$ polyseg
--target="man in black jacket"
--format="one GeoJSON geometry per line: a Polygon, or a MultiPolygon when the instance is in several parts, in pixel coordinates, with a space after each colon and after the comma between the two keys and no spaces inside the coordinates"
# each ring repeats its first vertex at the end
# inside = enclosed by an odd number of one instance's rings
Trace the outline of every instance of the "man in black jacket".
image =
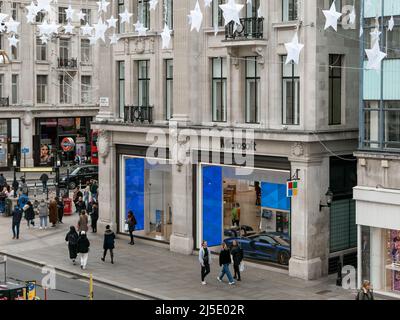
{"type": "Polygon", "coordinates": [[[115,246],[115,235],[113,231],[111,229],[109,225],[108,226],[107,224],[106,229],[104,236],[104,240],[103,247],[104,250],[103,257],[100,259],[104,262],[108,250],[110,250],[111,262],[113,265],[114,261],[114,257],[113,250],[115,246]]]}
{"type": "Polygon", "coordinates": [[[241,263],[243,259],[243,249],[239,246],[237,241],[235,239],[232,244],[231,253],[233,261],[234,273],[234,279],[238,280],[236,281],[241,281],[240,266],[241,263]]]}
{"type": "Polygon", "coordinates": [[[231,264],[231,255],[229,249],[226,244],[225,241],[222,245],[222,249],[220,253],[219,259],[219,263],[222,268],[220,276],[216,279],[220,282],[222,282],[222,280],[225,274],[227,275],[229,282],[230,285],[234,285],[235,283],[229,269],[229,265],[231,264]]]}
{"type": "Polygon", "coordinates": [[[23,213],[22,209],[18,206],[15,206],[15,207],[12,213],[12,223],[13,239],[19,239],[20,223],[22,219],[23,213]]]}
{"type": "Polygon", "coordinates": [[[49,179],[48,175],[45,173],[43,173],[40,178],[40,180],[42,183],[43,189],[43,193],[45,193],[47,189],[47,183],[49,179]]]}
{"type": "Polygon", "coordinates": [[[85,231],[81,231],[81,232],[78,239],[77,245],[78,253],[80,254],[81,264],[81,269],[86,269],[86,267],[88,259],[88,255],[89,251],[90,243],[86,235],[86,233],[85,231]]]}

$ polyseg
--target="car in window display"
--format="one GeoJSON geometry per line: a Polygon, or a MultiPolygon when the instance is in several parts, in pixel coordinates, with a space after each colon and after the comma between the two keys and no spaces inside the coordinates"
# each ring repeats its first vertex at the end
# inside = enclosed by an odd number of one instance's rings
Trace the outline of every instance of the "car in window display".
{"type": "Polygon", "coordinates": [[[242,225],[239,227],[237,226],[229,228],[230,229],[224,229],[224,236],[228,237],[249,236],[256,234],[252,227],[246,225],[242,225]]]}
{"type": "Polygon", "coordinates": [[[230,247],[232,246],[232,242],[236,240],[242,249],[245,257],[258,260],[263,260],[276,262],[282,265],[288,265],[290,257],[290,244],[278,236],[271,236],[265,233],[260,233],[262,234],[258,234],[246,237],[234,237],[225,239],[224,242],[230,247]]]}
{"type": "Polygon", "coordinates": [[[68,189],[73,189],[77,186],[85,186],[91,181],[89,180],[94,180],[98,181],[98,165],[81,165],[77,166],[71,168],[70,171],[69,176],[65,174],[61,175],[59,185],[60,188],[66,188],[68,184],[68,189]]]}

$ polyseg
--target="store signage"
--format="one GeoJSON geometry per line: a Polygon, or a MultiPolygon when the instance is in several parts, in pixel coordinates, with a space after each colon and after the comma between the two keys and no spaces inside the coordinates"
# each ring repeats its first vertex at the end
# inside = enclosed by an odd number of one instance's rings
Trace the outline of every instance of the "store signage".
{"type": "Polygon", "coordinates": [[[24,154],[28,154],[29,152],[29,148],[28,147],[24,147],[21,149],[21,153],[24,154]]]}
{"type": "Polygon", "coordinates": [[[244,140],[239,139],[235,140],[235,139],[221,137],[221,149],[227,150],[242,151],[256,151],[256,144],[254,140],[245,140],[245,142],[242,141],[244,140]]]}
{"type": "Polygon", "coordinates": [[[290,197],[294,197],[298,195],[298,182],[296,181],[288,181],[287,184],[287,197],[292,198],[290,197]]]}
{"type": "Polygon", "coordinates": [[[73,139],[74,138],[66,137],[61,141],[61,148],[62,148],[64,152],[68,152],[73,150],[75,146],[75,143],[73,139]]]}
{"type": "Polygon", "coordinates": [[[109,98],[107,97],[100,97],[99,101],[100,101],[99,103],[100,107],[109,107],[109,98]]]}

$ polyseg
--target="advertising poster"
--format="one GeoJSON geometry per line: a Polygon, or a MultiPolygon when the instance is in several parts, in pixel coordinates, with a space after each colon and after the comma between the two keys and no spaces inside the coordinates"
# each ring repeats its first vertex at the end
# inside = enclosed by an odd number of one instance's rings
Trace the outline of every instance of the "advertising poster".
{"type": "MultiPolygon", "coordinates": [[[[399,265],[400,265],[400,233],[397,231],[392,230],[390,233],[391,246],[391,250],[392,260],[394,264],[399,265]]],[[[392,290],[400,292],[400,272],[398,271],[393,271],[392,277],[392,290]]]]}
{"type": "Polygon", "coordinates": [[[52,163],[53,158],[52,153],[52,147],[50,144],[46,144],[42,143],[41,145],[40,154],[40,165],[51,165],[52,163]]]}

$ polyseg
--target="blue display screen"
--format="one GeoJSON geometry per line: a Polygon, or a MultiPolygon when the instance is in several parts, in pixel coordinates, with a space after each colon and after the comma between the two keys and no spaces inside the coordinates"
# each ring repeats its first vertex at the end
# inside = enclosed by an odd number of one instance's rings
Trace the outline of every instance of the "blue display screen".
{"type": "Polygon", "coordinates": [[[290,199],[286,195],[286,184],[278,184],[266,182],[261,182],[261,203],[262,207],[266,207],[276,209],[290,211],[290,199]]]}

